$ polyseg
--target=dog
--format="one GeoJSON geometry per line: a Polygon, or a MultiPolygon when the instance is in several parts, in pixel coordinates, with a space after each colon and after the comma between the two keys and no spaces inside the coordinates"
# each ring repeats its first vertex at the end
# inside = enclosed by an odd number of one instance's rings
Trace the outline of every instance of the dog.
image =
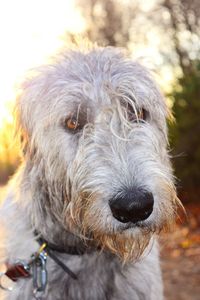
{"type": "Polygon", "coordinates": [[[166,120],[170,114],[163,97],[155,83],[150,72],[138,62],[133,60],[120,48],[89,46],[64,50],[48,64],[34,70],[21,85],[21,92],[16,101],[16,114],[17,132],[20,137],[23,155],[21,166],[10,183],[7,195],[0,208],[1,234],[0,260],[4,267],[0,277],[2,299],[17,300],[45,299],[52,300],[123,300],[138,299],[159,300],[163,299],[163,287],[159,259],[157,236],[162,230],[169,227],[173,222],[179,202],[177,196],[168,151],[167,129],[166,120]]]}

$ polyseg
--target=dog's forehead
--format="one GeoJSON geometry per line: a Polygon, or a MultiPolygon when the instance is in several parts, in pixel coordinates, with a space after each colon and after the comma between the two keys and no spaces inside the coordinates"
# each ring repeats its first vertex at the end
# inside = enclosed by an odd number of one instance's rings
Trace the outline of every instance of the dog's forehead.
{"type": "Polygon", "coordinates": [[[130,59],[118,51],[116,53],[112,48],[112,50],[105,48],[106,49],[93,51],[86,54],[75,53],[64,65],[63,61],[60,61],[60,67],[63,68],[63,80],[66,81],[66,89],[68,89],[69,94],[73,94],[77,93],[77,96],[81,96],[88,100],[100,102],[105,102],[105,103],[115,96],[129,96],[141,102],[146,101],[150,102],[153,101],[159,103],[161,99],[158,89],[148,70],[137,62],[130,59]]]}
{"type": "Polygon", "coordinates": [[[58,61],[54,68],[53,80],[50,83],[52,91],[56,92],[57,96],[52,98],[53,108],[56,104],[61,106],[65,105],[69,108],[73,108],[81,103],[91,108],[97,109],[102,106],[112,104],[113,105],[116,99],[128,98],[135,101],[138,106],[144,106],[150,110],[159,105],[159,110],[165,111],[166,107],[163,98],[149,72],[137,62],[133,61],[125,56],[120,52],[112,48],[107,48],[103,49],[97,49],[84,54],[77,51],[72,52],[58,61]]]}

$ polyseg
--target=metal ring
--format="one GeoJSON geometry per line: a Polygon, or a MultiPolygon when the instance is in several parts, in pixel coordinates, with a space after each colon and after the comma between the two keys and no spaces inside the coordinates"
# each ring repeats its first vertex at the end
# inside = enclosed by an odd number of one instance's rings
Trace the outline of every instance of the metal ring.
{"type": "Polygon", "coordinates": [[[13,287],[4,287],[2,284],[2,277],[5,276],[7,277],[4,272],[0,272],[0,288],[5,291],[12,291],[13,289],[13,287]]]}

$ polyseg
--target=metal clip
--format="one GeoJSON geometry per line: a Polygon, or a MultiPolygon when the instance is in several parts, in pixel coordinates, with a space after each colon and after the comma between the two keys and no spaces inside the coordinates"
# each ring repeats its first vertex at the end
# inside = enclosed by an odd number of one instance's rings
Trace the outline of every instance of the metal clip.
{"type": "Polygon", "coordinates": [[[38,294],[42,295],[45,291],[47,283],[47,271],[46,267],[47,253],[44,251],[41,252],[36,254],[32,264],[33,280],[33,288],[34,288],[33,292],[36,299],[38,299],[38,294]]]}

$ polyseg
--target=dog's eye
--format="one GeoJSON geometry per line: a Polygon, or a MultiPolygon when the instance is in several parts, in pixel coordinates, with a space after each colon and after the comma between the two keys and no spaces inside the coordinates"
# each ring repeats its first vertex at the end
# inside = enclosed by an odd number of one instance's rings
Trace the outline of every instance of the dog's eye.
{"type": "Polygon", "coordinates": [[[66,119],[65,124],[65,125],[68,130],[75,131],[79,129],[80,127],[80,125],[76,117],[72,116],[71,117],[66,119]]]}
{"type": "Polygon", "coordinates": [[[147,114],[146,110],[142,108],[136,110],[138,111],[135,111],[132,107],[129,109],[128,118],[130,122],[140,121],[138,122],[144,121],[146,120],[147,114]]]}

